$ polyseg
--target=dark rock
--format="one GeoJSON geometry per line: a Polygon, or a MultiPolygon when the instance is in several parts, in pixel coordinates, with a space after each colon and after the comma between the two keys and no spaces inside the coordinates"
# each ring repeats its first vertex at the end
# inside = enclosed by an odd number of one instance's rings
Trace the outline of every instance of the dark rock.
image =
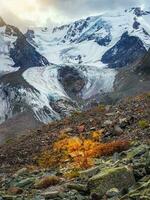
{"type": "Polygon", "coordinates": [[[16,27],[11,25],[6,25],[5,35],[6,34],[10,36],[20,37],[22,34],[20,30],[16,27]]]}
{"type": "Polygon", "coordinates": [[[119,136],[119,135],[123,134],[124,131],[123,130],[120,126],[116,125],[114,128],[114,134],[119,136]]]}
{"type": "Polygon", "coordinates": [[[111,41],[111,37],[112,36],[108,35],[107,36],[103,38],[98,37],[95,39],[95,43],[96,41],[99,45],[103,46],[107,46],[111,41]]]}
{"type": "Polygon", "coordinates": [[[121,191],[122,190],[127,189],[131,186],[135,184],[135,180],[133,174],[133,172],[129,169],[125,167],[121,167],[117,168],[110,168],[101,172],[98,174],[89,179],[88,185],[88,189],[93,193],[95,193],[101,196],[103,196],[106,192],[112,188],[117,188],[121,191]]]}
{"type": "Polygon", "coordinates": [[[137,17],[139,17],[145,15],[149,15],[150,13],[150,11],[145,11],[141,9],[143,8],[139,7],[135,7],[131,9],[137,17]]]}
{"type": "Polygon", "coordinates": [[[79,172],[80,178],[82,179],[86,179],[91,177],[95,175],[100,172],[100,167],[98,166],[96,167],[95,167],[82,171],[79,172]]]}
{"type": "Polygon", "coordinates": [[[49,65],[49,63],[47,59],[38,53],[34,47],[29,43],[27,42],[26,38],[22,33],[17,39],[14,45],[14,48],[11,48],[10,51],[10,56],[13,60],[15,63],[14,67],[20,67],[25,68],[39,66],[49,65]]]}
{"type": "Polygon", "coordinates": [[[135,20],[133,24],[133,28],[135,29],[139,29],[140,23],[139,22],[135,20]]]}
{"type": "Polygon", "coordinates": [[[51,192],[46,192],[41,195],[44,196],[45,200],[49,199],[53,199],[59,196],[59,192],[57,191],[49,191],[51,192]]]}
{"type": "Polygon", "coordinates": [[[32,178],[28,178],[21,180],[21,181],[16,183],[15,185],[14,183],[14,186],[20,188],[24,188],[24,187],[32,185],[34,182],[34,178],[30,177],[32,178]]]}
{"type": "Polygon", "coordinates": [[[66,66],[65,67],[61,67],[58,71],[58,80],[60,81],[64,88],[67,92],[69,96],[73,97],[80,93],[84,86],[85,86],[86,82],[85,77],[76,69],[72,67],[66,66]]]}
{"type": "Polygon", "coordinates": [[[131,65],[132,64],[140,58],[144,57],[147,51],[144,46],[141,40],[137,37],[128,35],[128,32],[125,32],[122,36],[120,40],[110,49],[103,55],[101,61],[104,63],[109,65],[109,67],[114,68],[119,68],[131,65]]]}
{"type": "Polygon", "coordinates": [[[80,184],[70,183],[71,184],[67,184],[67,188],[79,191],[80,192],[87,192],[87,186],[85,185],[80,184]]]}
{"type": "Polygon", "coordinates": [[[109,198],[116,196],[119,196],[120,193],[118,189],[117,188],[113,188],[111,189],[106,192],[106,196],[109,198]]]}
{"type": "Polygon", "coordinates": [[[23,168],[19,170],[14,174],[14,177],[17,177],[22,176],[28,173],[28,169],[27,168],[23,168]]]}

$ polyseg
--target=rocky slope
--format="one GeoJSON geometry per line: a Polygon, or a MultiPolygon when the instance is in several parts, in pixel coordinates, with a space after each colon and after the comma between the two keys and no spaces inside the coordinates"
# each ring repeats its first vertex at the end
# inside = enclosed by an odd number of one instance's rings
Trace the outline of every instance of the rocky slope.
{"type": "MultiPolygon", "coordinates": [[[[60,121],[48,124],[17,139],[11,140],[7,144],[0,147],[0,195],[1,199],[40,199],[71,200],[75,199],[92,200],[98,200],[105,199],[112,200],[149,199],[150,165],[149,133],[150,125],[150,100],[149,93],[143,95],[125,99],[118,104],[113,106],[107,106],[101,105],[83,113],[75,113],[70,117],[60,121]],[[71,175],[65,175],[69,172],[68,159],[64,162],[63,166],[53,165],[54,166],[44,168],[37,162],[40,157],[45,155],[41,152],[48,152],[57,157],[60,154],[54,154],[52,146],[55,142],[60,140],[61,133],[65,138],[68,133],[70,138],[79,137],[82,133],[82,137],[90,138],[93,130],[100,134],[95,137],[100,139],[100,143],[104,145],[110,144],[111,141],[122,141],[122,145],[111,154],[103,156],[99,155],[88,169],[79,169],[71,175]],[[125,140],[130,142],[130,146],[123,146],[125,140]],[[103,134],[101,131],[103,128],[103,134]]],[[[111,151],[108,147],[107,152],[111,151]]]]}

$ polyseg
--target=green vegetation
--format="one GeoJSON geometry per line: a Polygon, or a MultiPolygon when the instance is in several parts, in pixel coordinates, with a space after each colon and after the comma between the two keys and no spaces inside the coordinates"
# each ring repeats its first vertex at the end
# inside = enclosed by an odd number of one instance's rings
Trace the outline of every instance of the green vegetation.
{"type": "Polygon", "coordinates": [[[146,120],[140,120],[138,123],[139,127],[143,129],[150,127],[149,126],[149,122],[146,120]]]}

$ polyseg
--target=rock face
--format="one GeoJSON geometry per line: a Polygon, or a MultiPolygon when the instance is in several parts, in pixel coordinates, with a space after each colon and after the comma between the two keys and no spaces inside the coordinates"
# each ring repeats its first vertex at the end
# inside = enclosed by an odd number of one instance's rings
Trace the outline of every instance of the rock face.
{"type": "Polygon", "coordinates": [[[75,96],[79,94],[85,85],[86,84],[86,80],[84,76],[76,69],[72,67],[66,66],[65,67],[61,67],[58,72],[58,80],[60,81],[64,88],[67,92],[69,96],[75,96]]]}
{"type": "Polygon", "coordinates": [[[150,48],[149,50],[144,57],[140,63],[137,67],[137,71],[140,72],[144,73],[145,74],[149,74],[150,72],[150,48]]]}
{"type": "Polygon", "coordinates": [[[101,60],[102,62],[107,64],[112,68],[119,68],[131,65],[132,64],[144,56],[146,53],[147,52],[141,40],[137,37],[128,35],[128,32],[125,32],[121,37],[121,39],[110,49],[103,55],[101,60]]]}
{"type": "Polygon", "coordinates": [[[111,41],[111,36],[110,31],[111,25],[104,20],[105,19],[100,19],[96,17],[88,17],[88,18],[81,20],[76,21],[73,23],[72,24],[54,28],[53,31],[55,34],[60,31],[67,30],[66,33],[61,40],[63,41],[60,41],[64,43],[67,41],[80,43],[84,41],[94,41],[98,44],[102,46],[107,46],[111,41]],[[99,33],[103,28],[105,32],[104,35],[99,33]]]}
{"type": "Polygon", "coordinates": [[[94,176],[90,179],[89,178],[88,186],[90,190],[92,193],[96,193],[100,196],[103,196],[106,192],[112,188],[117,188],[121,191],[127,189],[135,183],[135,178],[134,180],[133,172],[129,169],[125,167],[121,167],[117,168],[111,168],[94,176]]]}
{"type": "Polygon", "coordinates": [[[24,35],[20,35],[22,36],[19,36],[14,45],[14,49],[13,47],[10,51],[10,56],[13,60],[15,63],[14,67],[20,67],[25,68],[37,66],[42,66],[47,65],[49,64],[48,60],[37,52],[33,46],[28,43],[25,36],[24,35]]]}
{"type": "MultiPolygon", "coordinates": [[[[5,28],[5,32],[4,32],[7,37],[10,37],[9,42],[9,48],[8,48],[10,59],[11,57],[14,62],[14,67],[28,68],[31,67],[40,66],[44,66],[49,64],[48,60],[46,58],[36,51],[35,47],[30,44],[27,40],[24,34],[16,27],[5,23],[1,17],[0,19],[0,27],[4,27],[5,28]],[[16,38],[17,39],[13,42],[12,38],[16,38]]],[[[4,51],[3,53],[5,53],[4,51]]]]}
{"type": "Polygon", "coordinates": [[[145,11],[140,7],[135,7],[130,10],[134,10],[133,11],[137,17],[140,17],[141,16],[150,14],[150,11],[145,11]]]}

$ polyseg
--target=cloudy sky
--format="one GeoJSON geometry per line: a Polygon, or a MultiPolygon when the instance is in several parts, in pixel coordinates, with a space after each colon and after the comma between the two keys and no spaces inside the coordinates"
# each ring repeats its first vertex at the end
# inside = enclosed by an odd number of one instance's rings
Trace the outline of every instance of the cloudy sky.
{"type": "Polygon", "coordinates": [[[62,24],[81,18],[91,15],[95,15],[103,12],[106,10],[114,10],[122,7],[126,8],[134,6],[141,6],[146,7],[144,8],[150,7],[150,0],[0,0],[0,14],[8,23],[22,27],[31,26],[44,26],[48,24],[62,24]]]}

